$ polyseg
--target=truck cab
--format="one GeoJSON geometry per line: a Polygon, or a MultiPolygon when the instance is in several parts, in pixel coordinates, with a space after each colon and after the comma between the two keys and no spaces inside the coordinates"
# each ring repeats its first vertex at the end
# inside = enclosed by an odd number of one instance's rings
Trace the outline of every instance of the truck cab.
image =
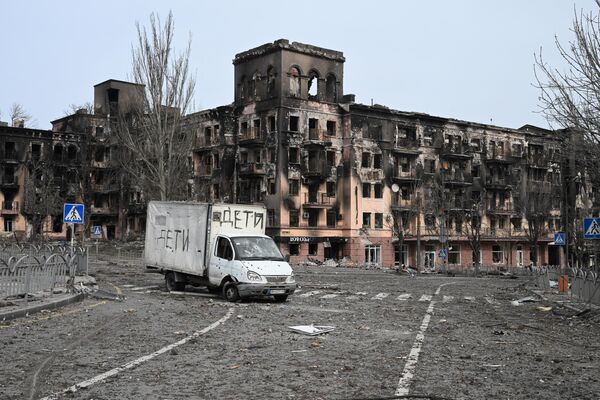
{"type": "Polygon", "coordinates": [[[273,241],[269,236],[262,235],[244,236],[229,236],[220,234],[215,237],[214,248],[210,255],[209,268],[209,282],[214,287],[221,287],[225,298],[230,301],[235,301],[240,298],[264,296],[273,296],[276,301],[285,301],[289,295],[294,293],[296,285],[292,269],[286,261],[273,241]]]}

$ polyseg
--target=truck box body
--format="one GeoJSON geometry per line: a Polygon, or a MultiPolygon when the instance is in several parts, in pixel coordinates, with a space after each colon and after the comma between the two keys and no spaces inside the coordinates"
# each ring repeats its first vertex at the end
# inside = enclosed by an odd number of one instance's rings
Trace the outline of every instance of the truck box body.
{"type": "Polygon", "coordinates": [[[145,262],[148,266],[200,276],[204,275],[209,264],[210,250],[214,248],[214,239],[220,234],[231,236],[243,235],[248,236],[265,234],[266,216],[265,210],[262,206],[229,204],[213,204],[177,202],[167,202],[151,201],[148,205],[145,248],[145,262]]]}

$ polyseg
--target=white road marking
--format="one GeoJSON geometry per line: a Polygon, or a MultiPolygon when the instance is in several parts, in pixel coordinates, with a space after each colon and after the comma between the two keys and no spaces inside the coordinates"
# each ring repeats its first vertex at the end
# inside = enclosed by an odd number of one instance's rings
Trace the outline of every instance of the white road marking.
{"type": "Polygon", "coordinates": [[[408,299],[412,298],[412,295],[407,293],[403,294],[402,294],[397,297],[397,300],[404,301],[408,300],[408,299]]]}
{"type": "Polygon", "coordinates": [[[321,293],[322,292],[317,290],[315,291],[311,291],[304,293],[301,294],[297,297],[307,297],[321,293]]]}
{"type": "MultiPolygon", "coordinates": [[[[408,357],[396,390],[395,396],[408,396],[411,382],[414,376],[414,374],[423,342],[425,338],[425,333],[428,327],[433,311],[435,305],[435,301],[431,300],[421,324],[420,328],[408,357]]],[[[442,287],[453,283],[445,283],[438,287],[435,293],[436,297],[440,292],[442,287]]],[[[433,296],[429,296],[430,300],[433,296]]]]}
{"type": "Polygon", "coordinates": [[[381,292],[383,293],[379,293],[370,299],[374,300],[380,300],[385,298],[388,297],[389,293],[387,293],[381,292]]]}
{"type": "Polygon", "coordinates": [[[420,302],[431,301],[432,297],[432,295],[429,295],[423,294],[419,300],[420,302]]]}
{"type": "Polygon", "coordinates": [[[155,352],[129,362],[121,366],[108,371],[82,382],[76,384],[60,392],[54,393],[39,400],[53,400],[58,399],[59,396],[68,393],[74,393],[81,389],[86,388],[94,384],[102,381],[123,371],[137,367],[137,366],[177,347],[186,343],[194,338],[206,333],[228,320],[232,315],[234,310],[233,308],[229,308],[228,312],[220,319],[210,325],[199,331],[194,332],[193,334],[176,342],[162,348],[155,352]]]}
{"type": "Polygon", "coordinates": [[[448,296],[444,295],[443,298],[443,302],[445,303],[450,302],[454,300],[454,296],[448,296]]]}
{"type": "Polygon", "coordinates": [[[327,299],[334,298],[338,296],[338,294],[327,294],[321,297],[323,299],[327,299]]]}

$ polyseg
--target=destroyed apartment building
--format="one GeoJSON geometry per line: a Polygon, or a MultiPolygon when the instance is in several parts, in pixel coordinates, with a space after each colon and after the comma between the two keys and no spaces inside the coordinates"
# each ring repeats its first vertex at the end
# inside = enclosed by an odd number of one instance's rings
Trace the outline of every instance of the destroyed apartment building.
{"type": "MultiPolygon", "coordinates": [[[[263,204],[269,213],[267,233],[275,239],[283,254],[290,254],[292,261],[350,258],[354,262],[390,267],[396,265],[431,267],[445,264],[471,266],[477,260],[473,248],[479,248],[479,261],[484,265],[565,264],[561,248],[553,244],[552,233],[561,226],[563,139],[568,136],[528,125],[514,129],[356,103],[354,95],[344,93],[344,57],[341,52],[284,40],[278,40],[241,53],[234,57],[234,103],[186,115],[183,129],[196,140],[190,155],[189,199],[194,201],[263,204]]],[[[3,173],[1,177],[3,229],[30,237],[32,230],[43,230],[50,237],[69,237],[55,207],[49,207],[42,228],[35,228],[27,211],[28,183],[31,179],[33,147],[54,168],[50,182],[57,188],[56,204],[76,200],[89,204],[90,225],[101,225],[103,238],[123,238],[142,232],[145,226],[145,198],[118,168],[119,143],[110,131],[111,115],[116,115],[144,87],[112,79],[95,86],[93,113],[81,112],[53,121],[53,131],[1,127],[3,173]],[[6,156],[18,151],[16,160],[6,156]]]]}

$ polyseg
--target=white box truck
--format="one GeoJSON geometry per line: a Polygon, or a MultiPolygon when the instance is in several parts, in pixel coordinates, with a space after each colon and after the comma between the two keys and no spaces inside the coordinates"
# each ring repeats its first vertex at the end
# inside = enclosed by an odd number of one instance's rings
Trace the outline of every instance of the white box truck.
{"type": "Polygon", "coordinates": [[[266,296],[273,296],[276,301],[286,301],[287,297],[295,291],[296,285],[292,269],[284,258],[271,237],[265,235],[266,211],[264,207],[253,205],[150,201],[148,205],[144,257],[146,267],[157,270],[165,275],[166,286],[169,291],[183,291],[186,284],[205,286],[213,293],[222,293],[223,297],[229,301],[236,301],[240,298],[266,296]]]}

